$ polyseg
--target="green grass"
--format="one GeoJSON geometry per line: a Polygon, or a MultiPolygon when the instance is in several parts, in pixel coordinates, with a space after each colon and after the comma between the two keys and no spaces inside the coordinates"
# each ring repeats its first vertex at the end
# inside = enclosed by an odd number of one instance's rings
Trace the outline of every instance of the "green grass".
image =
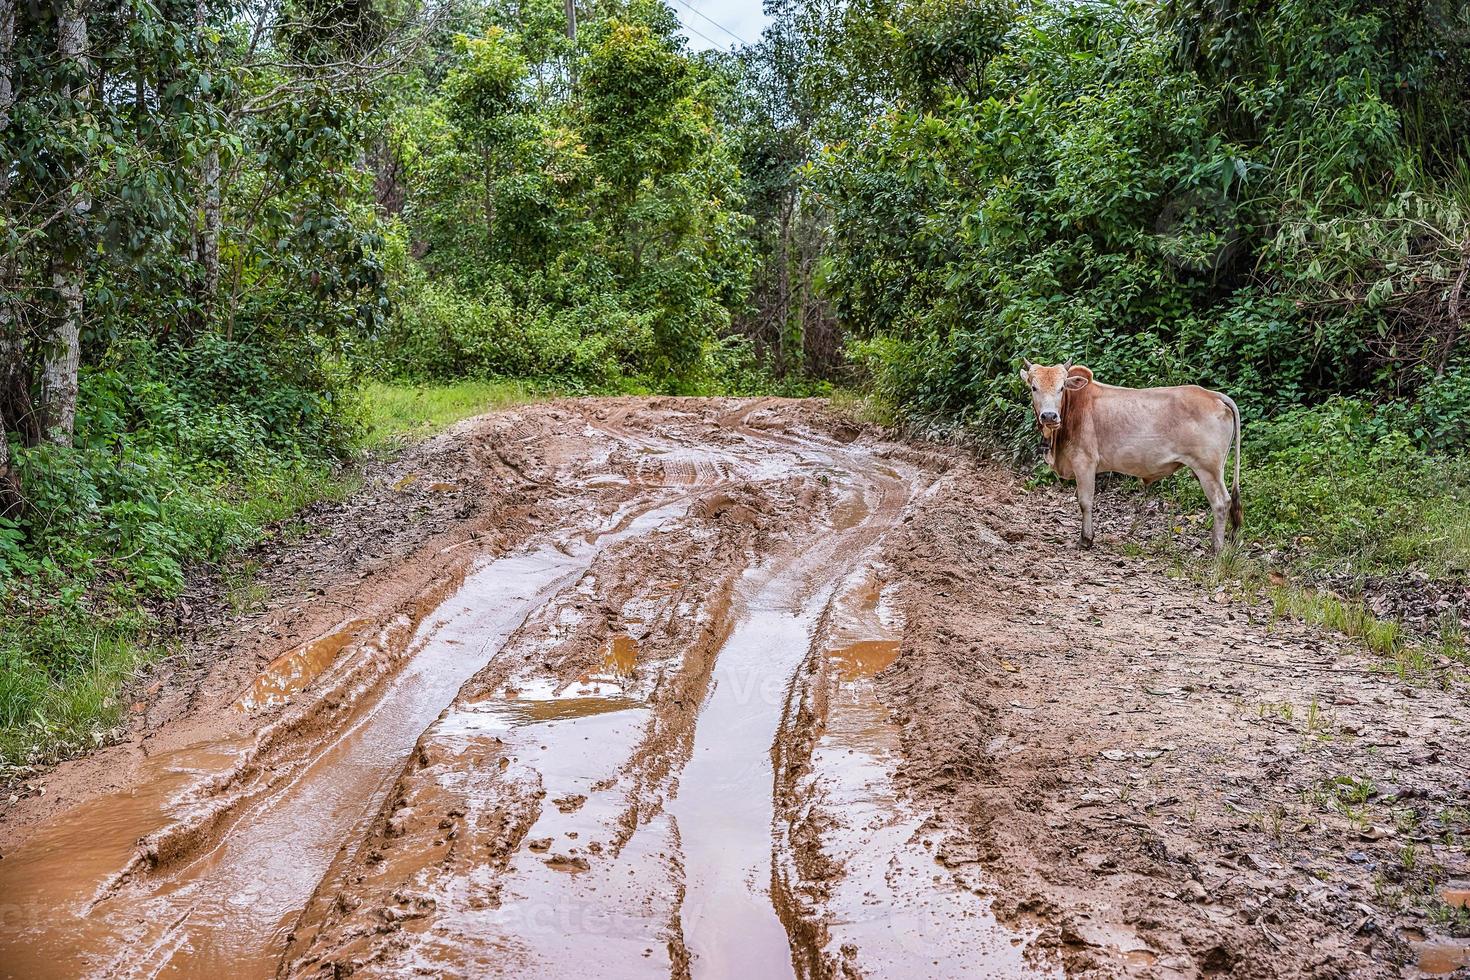
{"type": "MultiPolygon", "coordinates": [[[[140,606],[146,599],[174,593],[177,584],[156,584],[138,565],[141,555],[96,549],[88,561],[42,563],[30,576],[0,580],[0,779],[8,767],[50,762],[103,744],[126,718],[127,706],[122,693],[142,669],[162,656],[168,643],[140,606]]],[[[218,553],[197,555],[220,564],[225,605],[232,616],[260,608],[266,598],[264,587],[254,582],[255,564],[236,560],[239,547],[271,534],[271,526],[317,501],[345,499],[362,483],[358,474],[315,464],[260,470],[241,484],[203,485],[181,476],[175,498],[198,497],[200,505],[163,513],[151,533],[217,541],[218,553]],[[208,536],[204,530],[218,526],[228,530],[208,536]]]]}
{"type": "MultiPolygon", "coordinates": [[[[138,613],[111,616],[90,614],[75,608],[59,607],[25,623],[29,635],[20,643],[6,642],[0,669],[0,776],[6,766],[50,759],[77,753],[105,742],[107,730],[118,724],[125,711],[118,690],[159,653],[159,648],[146,641],[146,620],[138,613]],[[59,648],[66,648],[70,662],[62,675],[37,661],[59,648]]],[[[0,635],[0,640],[10,641],[22,638],[0,635]]]]}
{"type": "Polygon", "coordinates": [[[452,383],[411,385],[374,381],[366,384],[362,392],[367,426],[362,445],[371,450],[405,445],[424,439],[460,420],[494,410],[545,399],[546,393],[523,382],[466,380],[452,383]]]}
{"type": "MultiPolygon", "coordinates": [[[[1233,546],[1207,562],[1190,562],[1174,554],[1174,575],[1192,580],[1210,592],[1227,591],[1249,602],[1270,602],[1273,616],[1298,620],[1336,632],[1355,642],[1380,659],[1381,667],[1405,680],[1433,681],[1443,686],[1470,679],[1463,669],[1470,666],[1464,634],[1455,615],[1445,615],[1436,636],[1410,637],[1401,622],[1376,616],[1360,598],[1341,596],[1305,583],[1291,581],[1233,546]],[[1439,658],[1447,658],[1449,666],[1442,669],[1439,658]]],[[[1162,556],[1169,554],[1170,542],[1155,542],[1151,551],[1162,556]]]]}
{"type": "Polygon", "coordinates": [[[836,388],[827,396],[830,409],[837,414],[861,423],[885,426],[892,426],[898,423],[899,416],[894,405],[874,393],[852,388],[836,388]]]}

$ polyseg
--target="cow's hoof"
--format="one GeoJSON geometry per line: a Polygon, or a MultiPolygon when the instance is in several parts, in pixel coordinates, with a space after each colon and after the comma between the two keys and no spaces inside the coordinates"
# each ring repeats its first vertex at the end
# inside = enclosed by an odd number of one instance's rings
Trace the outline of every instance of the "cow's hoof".
{"type": "Polygon", "coordinates": [[[1093,538],[1079,538],[1078,545],[1079,550],[1090,550],[1093,546],[1093,538]]]}

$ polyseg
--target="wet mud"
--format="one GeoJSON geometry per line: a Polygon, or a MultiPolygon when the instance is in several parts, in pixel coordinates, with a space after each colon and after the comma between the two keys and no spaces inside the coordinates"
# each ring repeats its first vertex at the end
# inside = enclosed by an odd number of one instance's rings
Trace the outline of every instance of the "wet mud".
{"type": "Polygon", "coordinates": [[[58,769],[0,813],[0,976],[908,977],[1446,975],[1466,966],[1466,937],[1456,924],[1469,878],[1451,796],[1465,727],[1449,721],[1455,689],[1415,693],[1418,721],[1398,720],[1408,739],[1366,741],[1393,686],[1365,670],[1283,677],[1282,665],[1349,668],[1353,655],[1309,630],[1266,624],[1138,561],[1102,554],[1081,558],[1061,549],[1056,500],[942,448],[896,442],[805,401],[593,398],[519,409],[470,421],[406,455],[328,520],[318,545],[278,556],[268,608],[226,623],[153,687],[130,740],[58,769]],[[1322,816],[1312,861],[1282,828],[1305,783],[1277,765],[1284,748],[1316,782],[1394,762],[1372,778],[1400,801],[1363,827],[1322,816]],[[1258,707],[1313,697],[1360,735],[1331,742],[1264,724],[1258,707]],[[1413,842],[1419,872],[1386,872],[1413,842]],[[1420,754],[1399,761],[1386,746],[1417,740],[1420,754]]]}

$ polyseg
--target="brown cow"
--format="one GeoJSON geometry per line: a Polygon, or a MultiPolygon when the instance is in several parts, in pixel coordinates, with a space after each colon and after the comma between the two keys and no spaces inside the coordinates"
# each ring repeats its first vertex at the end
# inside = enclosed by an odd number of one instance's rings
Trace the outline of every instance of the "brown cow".
{"type": "Polygon", "coordinates": [[[1135,389],[1097,383],[1090,368],[1069,363],[1055,366],[1033,365],[1024,358],[1021,376],[1030,389],[1035,416],[1042,431],[1047,462],[1062,479],[1075,479],[1082,521],[1079,548],[1093,545],[1092,507],[1096,472],[1116,472],[1141,478],[1146,487],[1187,465],[1198,479],[1214,514],[1213,543],[1217,553],[1224,547],[1227,518],[1233,535],[1244,523],[1239,493],[1241,428],[1239,410],[1229,396],[1194,385],[1135,389]],[[1235,447],[1234,483],[1227,496],[1224,475],[1233,440],[1235,447]]]}

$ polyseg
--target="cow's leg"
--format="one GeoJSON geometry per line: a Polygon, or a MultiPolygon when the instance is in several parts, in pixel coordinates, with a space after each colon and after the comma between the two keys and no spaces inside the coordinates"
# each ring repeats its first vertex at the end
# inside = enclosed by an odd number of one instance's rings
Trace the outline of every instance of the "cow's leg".
{"type": "Polygon", "coordinates": [[[1211,508],[1213,516],[1212,541],[1215,553],[1223,552],[1230,505],[1230,498],[1224,481],[1223,470],[1219,472],[1203,467],[1193,468],[1211,508]]]}
{"type": "Polygon", "coordinates": [[[1092,510],[1095,486],[1095,465],[1091,462],[1076,466],[1076,492],[1081,515],[1081,530],[1079,540],[1079,549],[1091,548],[1093,544],[1093,525],[1092,510]]]}

